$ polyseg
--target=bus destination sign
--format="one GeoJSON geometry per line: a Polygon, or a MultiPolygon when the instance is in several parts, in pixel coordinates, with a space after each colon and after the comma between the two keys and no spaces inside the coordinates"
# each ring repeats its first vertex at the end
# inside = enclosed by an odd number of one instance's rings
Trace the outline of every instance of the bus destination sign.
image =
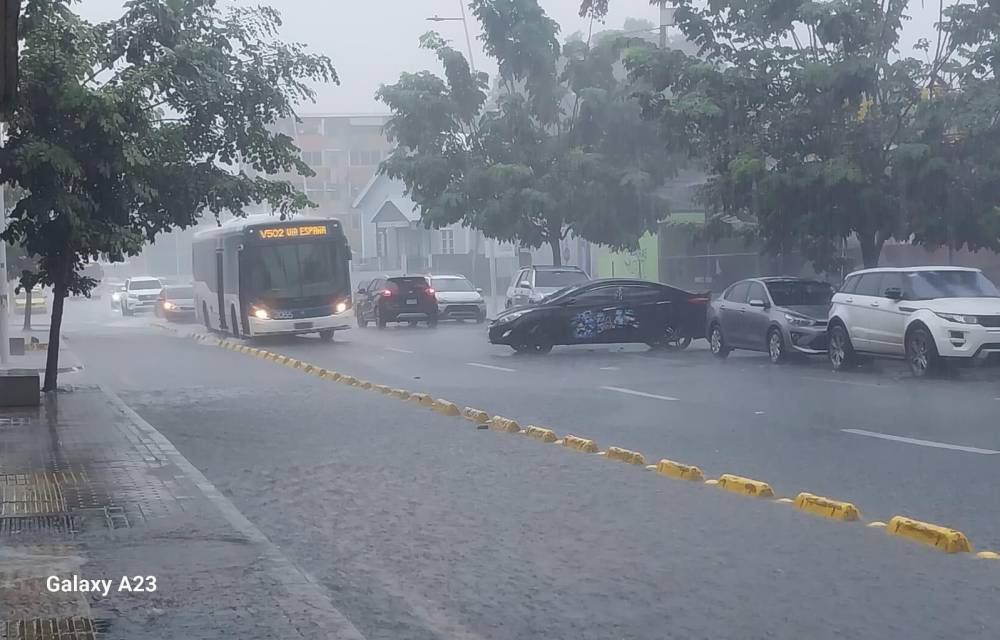
{"type": "Polygon", "coordinates": [[[269,240],[289,238],[312,237],[329,235],[327,225],[323,224],[308,224],[310,225],[272,227],[258,230],[258,235],[261,240],[269,240]]]}

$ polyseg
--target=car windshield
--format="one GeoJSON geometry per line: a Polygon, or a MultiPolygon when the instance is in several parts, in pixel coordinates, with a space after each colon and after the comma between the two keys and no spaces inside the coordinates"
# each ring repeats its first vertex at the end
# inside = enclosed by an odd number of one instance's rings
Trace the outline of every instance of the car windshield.
{"type": "Polygon", "coordinates": [[[463,278],[432,278],[431,282],[434,289],[439,292],[471,292],[476,290],[469,281],[463,278]]]}
{"type": "Polygon", "coordinates": [[[192,299],[194,296],[193,287],[189,286],[176,286],[166,288],[165,293],[166,299],[192,299]]]}
{"type": "Polygon", "coordinates": [[[252,295],[284,298],[327,295],[345,290],[348,283],[348,271],[341,257],[341,249],[336,242],[302,242],[252,246],[245,250],[242,258],[250,291],[252,295]]]}
{"type": "Polygon", "coordinates": [[[159,289],[163,286],[159,280],[134,280],[129,283],[129,290],[148,290],[159,289]]]}
{"type": "Polygon", "coordinates": [[[1000,291],[985,275],[977,271],[941,270],[943,271],[919,271],[906,274],[907,295],[908,299],[923,300],[945,298],[1000,297],[1000,291]]]}
{"type": "Polygon", "coordinates": [[[588,276],[583,272],[576,270],[537,270],[535,274],[535,286],[547,288],[560,288],[589,281],[588,276]]]}
{"type": "Polygon", "coordinates": [[[831,284],[815,281],[776,281],[767,283],[768,290],[775,305],[783,307],[798,306],[817,306],[829,304],[834,293],[834,289],[831,284]]]}

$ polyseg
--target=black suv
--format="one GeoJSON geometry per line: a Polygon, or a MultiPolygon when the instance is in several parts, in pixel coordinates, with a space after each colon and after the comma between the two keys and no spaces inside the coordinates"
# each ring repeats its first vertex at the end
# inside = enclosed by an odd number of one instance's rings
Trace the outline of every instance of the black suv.
{"type": "Polygon", "coordinates": [[[438,320],[438,308],[434,290],[429,284],[427,278],[419,276],[404,276],[401,277],[377,278],[358,289],[355,304],[355,314],[359,328],[366,328],[369,322],[374,322],[379,329],[385,328],[388,322],[407,322],[413,326],[419,321],[426,321],[429,327],[437,326],[438,320]]]}

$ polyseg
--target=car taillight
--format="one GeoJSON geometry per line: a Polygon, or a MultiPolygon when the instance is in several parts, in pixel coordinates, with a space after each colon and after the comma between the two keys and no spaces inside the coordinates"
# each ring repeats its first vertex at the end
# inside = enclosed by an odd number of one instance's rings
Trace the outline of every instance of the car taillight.
{"type": "Polygon", "coordinates": [[[435,289],[431,287],[428,287],[426,290],[427,294],[431,295],[435,294],[435,289]]]}
{"type": "Polygon", "coordinates": [[[710,298],[706,297],[694,297],[688,299],[688,303],[693,304],[707,304],[710,302],[710,298]]]}
{"type": "Polygon", "coordinates": [[[380,293],[384,296],[390,296],[392,295],[392,291],[389,289],[385,289],[380,293]]]}

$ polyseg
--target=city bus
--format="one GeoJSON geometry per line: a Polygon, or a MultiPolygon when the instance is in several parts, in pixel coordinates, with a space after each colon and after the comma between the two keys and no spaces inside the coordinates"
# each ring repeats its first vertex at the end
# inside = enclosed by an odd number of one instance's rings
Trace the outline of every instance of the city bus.
{"type": "Polygon", "coordinates": [[[351,251],[340,222],[334,219],[298,218],[283,221],[273,216],[262,215],[228,221],[219,227],[195,233],[192,248],[194,302],[197,317],[209,330],[225,332],[240,337],[318,333],[323,340],[332,340],[336,331],[350,327],[352,300],[349,267],[351,251]]]}

